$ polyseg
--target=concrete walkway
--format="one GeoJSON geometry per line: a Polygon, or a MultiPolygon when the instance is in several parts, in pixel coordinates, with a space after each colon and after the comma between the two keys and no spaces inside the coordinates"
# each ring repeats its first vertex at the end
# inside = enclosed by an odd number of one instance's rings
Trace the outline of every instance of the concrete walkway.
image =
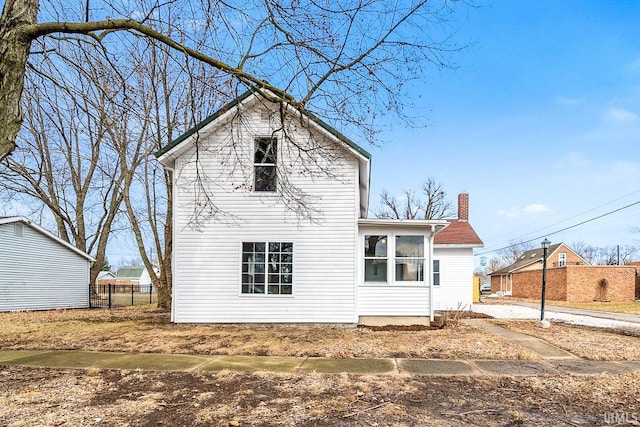
{"type": "MultiPolygon", "coordinates": [[[[462,375],[466,376],[499,375],[533,376],[544,374],[597,374],[610,373],[614,374],[631,371],[640,371],[640,361],[590,361],[582,359],[541,339],[513,331],[481,319],[467,319],[469,323],[482,328],[488,333],[506,338],[538,354],[542,361],[514,360],[457,360],[390,358],[370,358],[338,359],[311,357],[228,356],[222,355],[213,356],[178,354],[138,354],[103,352],[47,350],[0,350],[0,365],[55,368],[98,369],[203,372],[213,372],[225,370],[248,372],[303,373],[341,373],[375,375],[462,375]]],[[[514,309],[533,311],[532,304],[519,303],[514,309]]],[[[482,304],[473,307],[510,309],[509,305],[494,306],[482,304]]],[[[574,313],[569,315],[577,317],[587,315],[574,313]]],[[[632,322],[626,315],[624,323],[632,322]]]]}
{"type": "Polygon", "coordinates": [[[625,361],[621,362],[605,361],[588,361],[565,355],[547,356],[541,361],[501,360],[450,360],[391,358],[369,359],[345,359],[243,356],[217,356],[162,354],[133,354],[77,351],[6,351],[0,351],[0,365],[57,368],[133,370],[203,372],[214,372],[224,370],[248,372],[303,373],[341,373],[375,375],[463,375],[467,376],[500,375],[532,376],[544,374],[584,374],[619,373],[631,371],[640,371],[640,361],[625,361]]]}
{"type": "Polygon", "coordinates": [[[474,326],[479,327],[491,334],[501,336],[526,348],[536,353],[544,359],[578,359],[576,356],[541,339],[525,334],[514,331],[508,329],[491,323],[483,319],[468,319],[467,323],[474,326]]]}

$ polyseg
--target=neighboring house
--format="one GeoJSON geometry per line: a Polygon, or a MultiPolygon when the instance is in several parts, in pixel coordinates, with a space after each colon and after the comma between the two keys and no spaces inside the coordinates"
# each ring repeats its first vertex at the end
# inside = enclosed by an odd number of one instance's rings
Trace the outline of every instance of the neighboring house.
{"type": "Polygon", "coordinates": [[[116,285],[116,292],[124,292],[131,291],[132,287],[135,292],[149,292],[151,285],[151,279],[147,269],[143,266],[124,266],[117,270],[115,281],[109,282],[116,285]]]}
{"type": "Polygon", "coordinates": [[[95,284],[98,285],[102,285],[115,284],[116,275],[113,272],[109,271],[100,271],[97,276],[96,279],[95,284]]]}
{"type": "Polygon", "coordinates": [[[26,218],[18,217],[0,217],[0,311],[33,310],[44,310],[62,308],[89,308],[89,268],[94,259],[26,218]]]}
{"type": "Polygon", "coordinates": [[[298,322],[353,323],[380,316],[409,321],[431,319],[437,306],[443,309],[470,304],[472,297],[472,248],[483,245],[467,221],[468,195],[459,220],[395,220],[367,218],[369,200],[370,154],[314,116],[288,108],[282,124],[279,104],[271,103],[258,94],[248,92],[208,118],[157,154],[159,161],[173,174],[173,270],[172,321],[177,322],[298,322]]]}
{"type": "MultiPolygon", "coordinates": [[[[563,243],[559,243],[550,246],[547,251],[547,264],[545,294],[546,299],[553,300],[576,302],[597,300],[602,301],[633,301],[635,292],[635,266],[592,266],[580,256],[563,243]]],[[[491,273],[491,292],[501,295],[528,298],[541,298],[543,258],[543,248],[526,251],[515,263],[491,273]]]]}

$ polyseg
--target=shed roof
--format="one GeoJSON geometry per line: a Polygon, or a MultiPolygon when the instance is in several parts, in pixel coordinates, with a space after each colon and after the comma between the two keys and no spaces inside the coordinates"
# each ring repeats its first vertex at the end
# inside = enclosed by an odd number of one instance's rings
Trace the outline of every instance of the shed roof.
{"type": "Polygon", "coordinates": [[[21,216],[12,216],[10,217],[0,217],[0,224],[21,223],[33,229],[54,241],[59,244],[92,262],[96,260],[91,256],[67,242],[25,217],[21,216]]]}

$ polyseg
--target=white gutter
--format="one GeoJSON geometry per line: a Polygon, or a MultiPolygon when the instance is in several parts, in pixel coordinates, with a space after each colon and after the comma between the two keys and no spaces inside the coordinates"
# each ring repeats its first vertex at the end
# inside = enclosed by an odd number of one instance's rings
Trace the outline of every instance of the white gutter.
{"type": "Polygon", "coordinates": [[[432,224],[429,240],[429,257],[428,255],[429,263],[428,269],[429,273],[429,312],[430,322],[434,322],[435,319],[434,310],[433,281],[433,251],[435,231],[436,226],[432,224]]]}

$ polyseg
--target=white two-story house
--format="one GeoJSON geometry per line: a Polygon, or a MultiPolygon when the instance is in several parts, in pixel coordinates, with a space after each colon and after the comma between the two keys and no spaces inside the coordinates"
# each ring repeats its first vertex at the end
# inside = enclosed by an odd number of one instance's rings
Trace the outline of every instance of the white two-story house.
{"type": "Polygon", "coordinates": [[[193,128],[157,154],[159,160],[173,175],[173,283],[172,318],[173,322],[248,323],[284,322],[357,323],[372,317],[404,318],[408,321],[433,318],[434,311],[470,307],[472,300],[473,248],[483,245],[468,221],[468,195],[462,194],[459,201],[459,218],[455,220],[384,220],[367,218],[371,157],[369,153],[314,116],[270,101],[258,93],[247,92],[193,128]]]}

